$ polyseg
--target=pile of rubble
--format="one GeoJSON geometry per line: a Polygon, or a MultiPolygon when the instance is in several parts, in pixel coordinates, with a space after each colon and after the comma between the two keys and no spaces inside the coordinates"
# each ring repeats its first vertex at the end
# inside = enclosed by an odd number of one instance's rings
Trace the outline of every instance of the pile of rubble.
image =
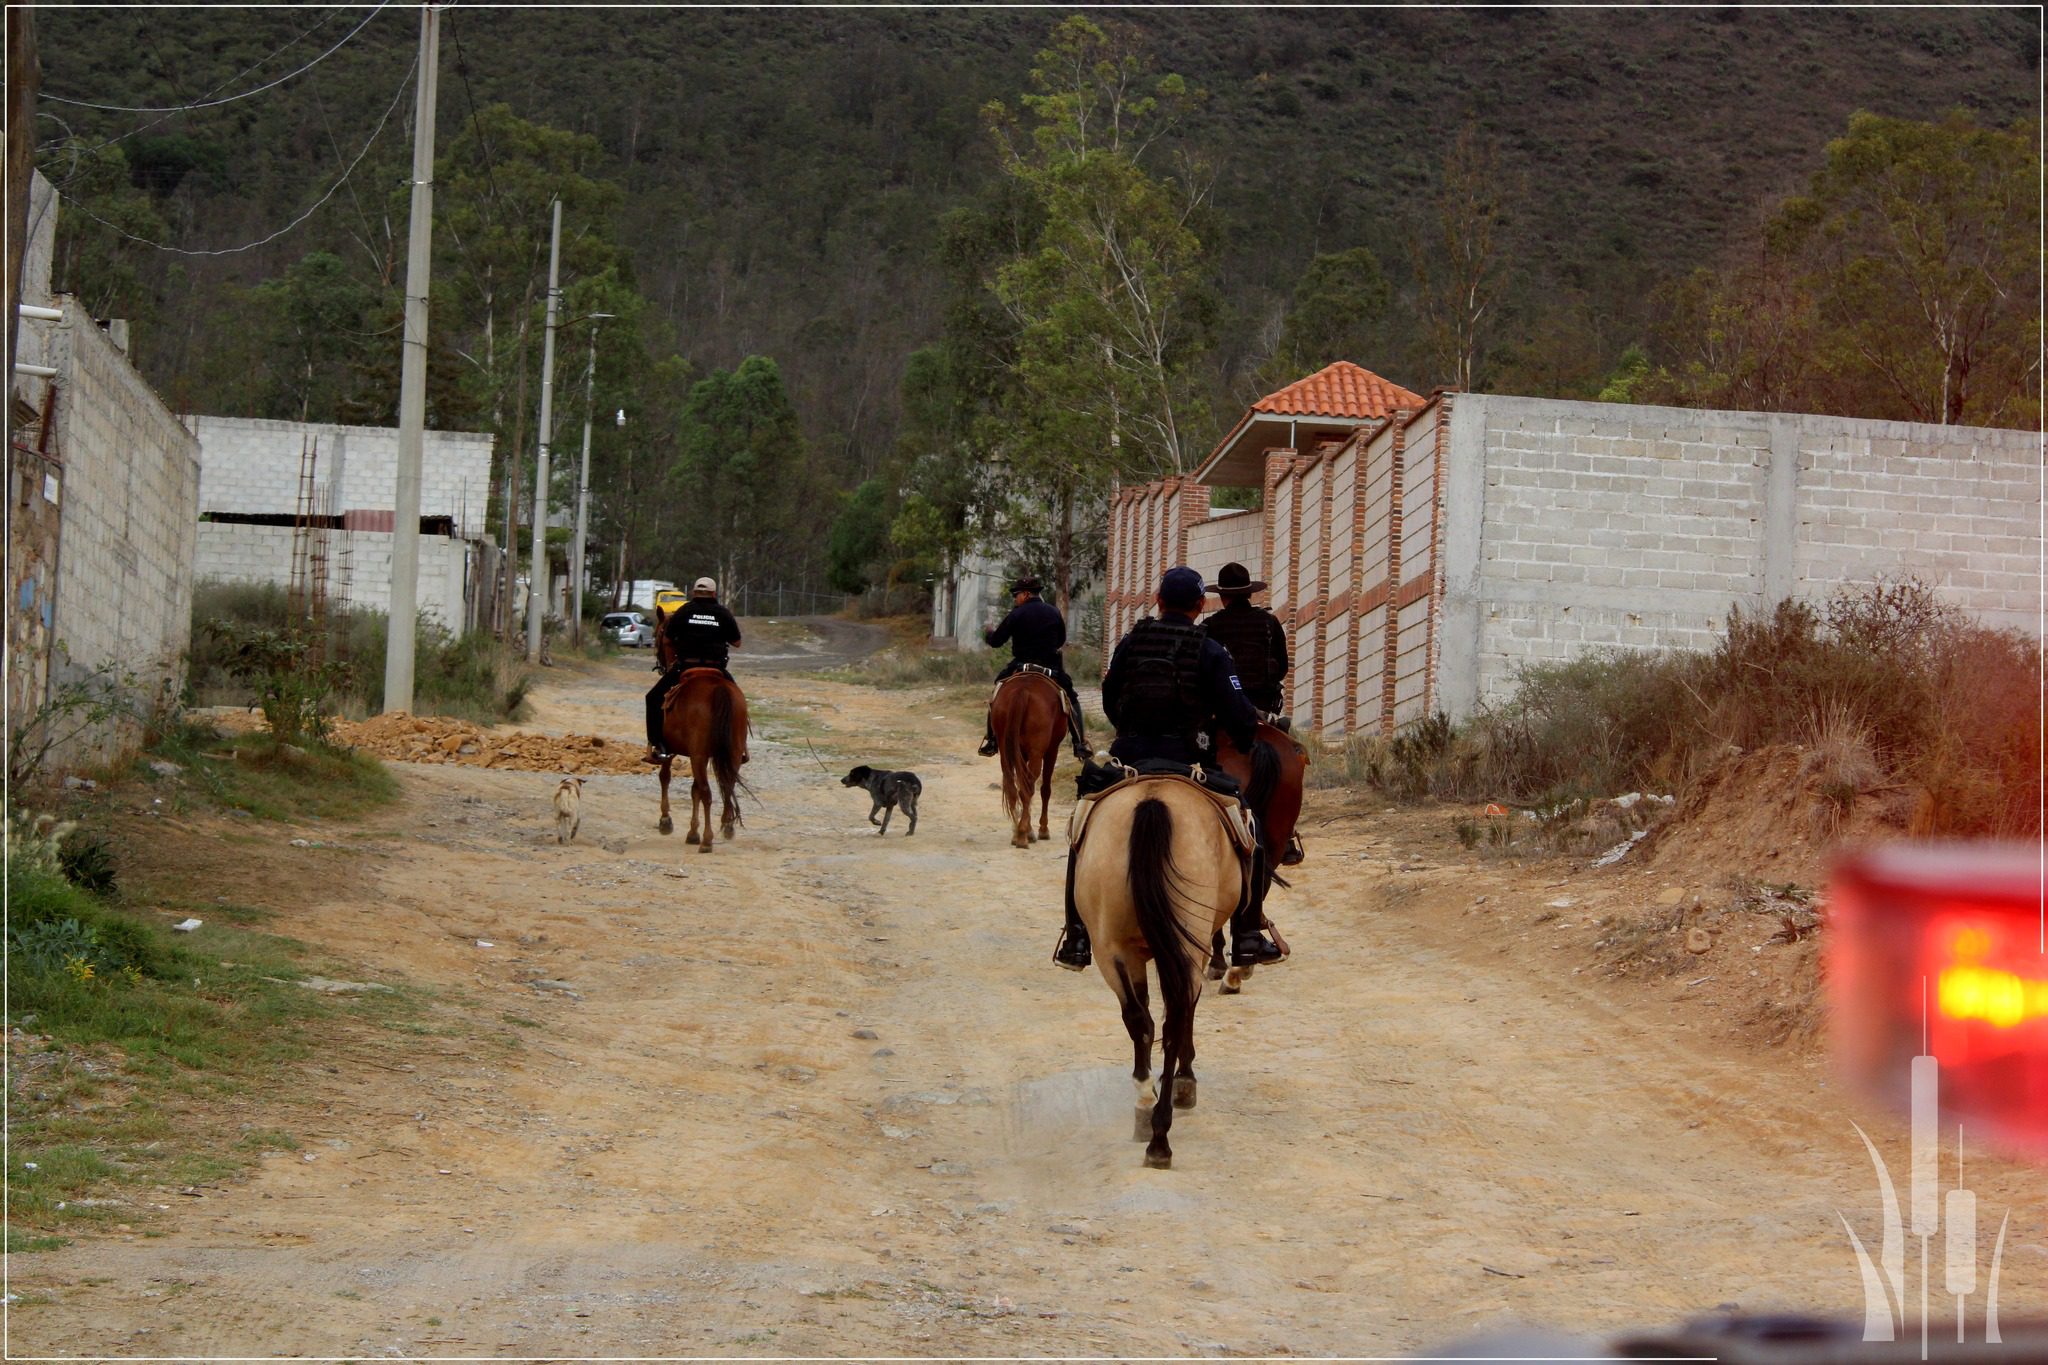
{"type": "Polygon", "coordinates": [[[637,748],[593,735],[545,736],[525,733],[497,734],[469,722],[454,719],[416,717],[399,711],[358,722],[340,721],[333,725],[332,741],[339,746],[356,748],[387,760],[412,763],[455,764],[496,769],[572,774],[628,774],[651,771],[640,763],[637,748]]]}

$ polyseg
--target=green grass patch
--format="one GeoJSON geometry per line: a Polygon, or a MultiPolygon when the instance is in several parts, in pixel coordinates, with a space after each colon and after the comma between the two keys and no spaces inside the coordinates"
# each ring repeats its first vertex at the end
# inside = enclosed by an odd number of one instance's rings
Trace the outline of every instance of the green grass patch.
{"type": "Polygon", "coordinates": [[[337,819],[355,816],[393,799],[399,790],[397,781],[380,761],[365,754],[316,746],[279,745],[263,734],[224,736],[207,726],[185,725],[164,736],[144,757],[178,764],[183,772],[164,777],[142,761],[133,770],[137,778],[171,790],[174,810],[184,808],[180,798],[195,795],[214,810],[239,811],[264,820],[337,819]]]}

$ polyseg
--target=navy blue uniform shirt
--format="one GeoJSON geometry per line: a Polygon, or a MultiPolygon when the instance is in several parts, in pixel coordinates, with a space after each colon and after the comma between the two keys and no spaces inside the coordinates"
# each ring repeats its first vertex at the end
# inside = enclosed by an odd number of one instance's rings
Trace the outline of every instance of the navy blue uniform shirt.
{"type": "Polygon", "coordinates": [[[1034,596],[1013,607],[998,626],[984,634],[985,643],[993,649],[1009,643],[1015,661],[1035,664],[1057,670],[1062,668],[1061,652],[1065,642],[1065,626],[1059,611],[1041,598],[1034,596]]]}

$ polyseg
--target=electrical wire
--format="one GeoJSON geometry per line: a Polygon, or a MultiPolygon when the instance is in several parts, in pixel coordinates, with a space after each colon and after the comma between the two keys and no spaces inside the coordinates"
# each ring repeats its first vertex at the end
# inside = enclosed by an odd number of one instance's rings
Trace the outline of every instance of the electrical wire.
{"type": "MultiPolygon", "coordinates": [[[[357,26],[304,66],[253,89],[218,99],[204,99],[193,103],[163,107],[136,107],[99,103],[41,92],[39,97],[54,102],[108,112],[150,114],[170,114],[217,107],[251,97],[277,87],[312,69],[345,45],[382,12],[392,0],[382,0],[357,26]]],[[[302,39],[303,35],[279,49],[280,53],[302,39]]]]}
{"type": "Polygon", "coordinates": [[[396,94],[361,149],[336,182],[309,208],[289,223],[260,239],[230,248],[203,250],[177,247],[132,234],[76,203],[67,205],[66,211],[79,213],[108,228],[124,239],[174,254],[197,257],[217,257],[242,253],[267,244],[290,232],[308,220],[344,186],[365,157],[401,102],[418,69],[418,58],[416,54],[396,94]]]}

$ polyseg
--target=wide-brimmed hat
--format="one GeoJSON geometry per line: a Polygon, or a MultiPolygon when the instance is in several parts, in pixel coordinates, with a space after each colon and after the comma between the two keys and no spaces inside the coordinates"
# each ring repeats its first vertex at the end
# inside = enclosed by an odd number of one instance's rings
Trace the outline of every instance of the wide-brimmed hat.
{"type": "Polygon", "coordinates": [[[715,595],[717,591],[717,584],[713,578],[706,576],[696,579],[691,590],[693,595],[715,595]]]}
{"type": "Polygon", "coordinates": [[[1026,575],[1015,580],[1012,584],[1010,590],[1013,594],[1018,593],[1026,593],[1037,594],[1042,591],[1042,586],[1040,581],[1036,576],[1026,575]]]}
{"type": "Polygon", "coordinates": [[[1207,591],[1223,596],[1253,593],[1264,589],[1268,586],[1265,582],[1252,579],[1246,567],[1240,563],[1232,562],[1222,567],[1215,583],[1208,586],[1207,591]]]}

